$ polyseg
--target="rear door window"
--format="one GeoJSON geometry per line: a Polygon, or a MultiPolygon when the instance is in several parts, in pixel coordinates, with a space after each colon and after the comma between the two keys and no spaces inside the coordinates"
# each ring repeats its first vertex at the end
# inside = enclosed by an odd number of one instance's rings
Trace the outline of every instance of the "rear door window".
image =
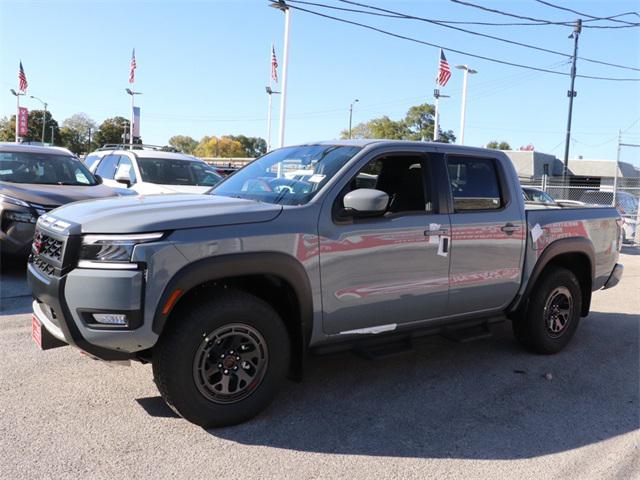
{"type": "Polygon", "coordinates": [[[455,211],[459,212],[481,210],[494,210],[502,208],[504,202],[501,193],[498,174],[494,159],[463,156],[449,156],[447,159],[449,176],[455,211]]]}
{"type": "Polygon", "coordinates": [[[100,176],[104,179],[114,179],[115,174],[118,162],[120,157],[117,155],[109,155],[104,157],[98,166],[95,173],[100,176]]]}

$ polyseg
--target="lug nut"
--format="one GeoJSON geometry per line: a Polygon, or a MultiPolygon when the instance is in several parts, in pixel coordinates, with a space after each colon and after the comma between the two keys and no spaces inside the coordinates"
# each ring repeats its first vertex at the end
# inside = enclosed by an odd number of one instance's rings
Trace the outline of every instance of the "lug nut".
{"type": "Polygon", "coordinates": [[[220,357],[220,358],[224,359],[225,358],[225,354],[221,354],[220,357]]]}
{"type": "Polygon", "coordinates": [[[235,357],[238,362],[241,358],[240,356],[239,356],[237,356],[235,357]]]}
{"type": "Polygon", "coordinates": [[[234,355],[234,351],[232,350],[230,350],[229,353],[230,355],[234,355]]]}
{"type": "Polygon", "coordinates": [[[234,366],[233,369],[235,371],[239,370],[238,369],[238,366],[234,366]]]}
{"type": "Polygon", "coordinates": [[[217,367],[220,368],[224,367],[223,366],[223,364],[222,363],[218,363],[217,367]]]}
{"type": "Polygon", "coordinates": [[[226,375],[228,375],[229,371],[230,370],[226,369],[222,372],[226,375]]]}

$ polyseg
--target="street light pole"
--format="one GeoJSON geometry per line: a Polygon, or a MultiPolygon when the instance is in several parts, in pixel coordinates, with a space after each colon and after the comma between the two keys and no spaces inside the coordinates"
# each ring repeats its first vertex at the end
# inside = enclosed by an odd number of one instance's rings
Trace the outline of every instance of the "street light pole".
{"type": "Polygon", "coordinates": [[[359,102],[358,98],[353,100],[355,101],[351,102],[349,110],[349,139],[353,138],[352,137],[352,119],[353,107],[354,103],[359,102]]]}
{"type": "Polygon", "coordinates": [[[269,97],[268,104],[268,121],[267,144],[267,152],[271,151],[272,126],[272,96],[276,94],[280,94],[280,92],[272,90],[271,86],[265,87],[267,93],[269,97]]]}
{"type": "MultiPolygon", "coordinates": [[[[129,125],[130,129],[129,136],[129,140],[130,148],[133,144],[133,140],[134,120],[134,96],[143,94],[139,92],[134,91],[129,88],[124,89],[131,97],[131,102],[130,123],[129,125]]],[[[126,143],[126,134],[124,140],[123,138],[123,143],[126,143]]]]}
{"type": "Polygon", "coordinates": [[[30,98],[35,99],[39,101],[43,104],[44,108],[43,117],[42,124],[43,122],[42,129],[42,134],[41,141],[44,145],[45,137],[45,132],[46,118],[47,108],[48,104],[46,102],[39,98],[35,96],[31,95],[30,98]]]}
{"type": "Polygon", "coordinates": [[[459,69],[464,70],[463,85],[463,91],[461,111],[461,118],[460,135],[459,144],[464,145],[465,122],[466,110],[467,91],[468,81],[468,75],[477,73],[477,70],[472,69],[467,66],[469,65],[456,65],[456,68],[459,69]]]}
{"type": "Polygon", "coordinates": [[[15,123],[15,143],[19,143],[19,124],[20,102],[20,96],[25,95],[25,93],[20,92],[13,89],[10,89],[11,93],[15,96],[16,96],[17,102],[16,116],[15,123]]]}
{"type": "Polygon", "coordinates": [[[282,88],[281,91],[280,116],[279,123],[279,147],[283,147],[285,139],[286,102],[287,89],[289,46],[289,38],[290,24],[291,10],[284,0],[278,0],[278,3],[271,3],[270,6],[278,9],[285,14],[284,38],[283,53],[282,88]]]}
{"type": "Polygon", "coordinates": [[[50,126],[51,132],[51,144],[54,145],[54,130],[55,126],[53,125],[50,126]]]}
{"type": "Polygon", "coordinates": [[[574,52],[572,60],[571,79],[570,89],[567,93],[569,100],[569,105],[565,146],[564,158],[563,179],[567,176],[568,172],[569,153],[571,133],[573,99],[576,97],[577,93],[574,89],[576,74],[576,66],[578,47],[579,36],[581,32],[582,23],[582,19],[577,19],[572,34],[568,37],[574,39],[574,52]]]}

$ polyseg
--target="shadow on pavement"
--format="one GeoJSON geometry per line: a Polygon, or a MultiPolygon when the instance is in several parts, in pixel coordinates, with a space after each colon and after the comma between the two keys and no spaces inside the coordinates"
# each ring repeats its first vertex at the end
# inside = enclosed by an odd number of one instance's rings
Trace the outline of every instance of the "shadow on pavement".
{"type": "Polygon", "coordinates": [[[148,397],[135,399],[138,403],[150,416],[164,418],[180,418],[173,410],[171,410],[160,396],[153,397],[148,397]]]}
{"type": "Polygon", "coordinates": [[[403,457],[483,459],[514,459],[541,456],[577,448],[630,432],[640,427],[639,408],[640,377],[638,364],[640,315],[613,314],[593,312],[581,325],[572,343],[565,351],[553,356],[533,355],[522,350],[512,337],[510,323],[495,326],[493,339],[464,344],[452,344],[433,336],[414,352],[383,360],[368,361],[350,354],[311,358],[303,384],[290,384],[265,413],[244,425],[210,431],[211,435],[241,443],[310,452],[403,457]]]}
{"type": "Polygon", "coordinates": [[[621,253],[627,255],[640,255],[640,246],[623,246],[621,249],[621,253]]]}
{"type": "Polygon", "coordinates": [[[4,315],[15,314],[31,313],[31,293],[26,280],[26,259],[22,258],[9,257],[3,256],[0,262],[0,314],[4,315]]]}

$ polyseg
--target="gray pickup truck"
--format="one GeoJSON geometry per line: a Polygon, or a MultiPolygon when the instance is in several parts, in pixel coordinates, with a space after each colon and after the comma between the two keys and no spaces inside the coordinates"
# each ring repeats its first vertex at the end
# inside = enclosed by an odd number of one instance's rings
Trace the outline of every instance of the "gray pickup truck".
{"type": "Polygon", "coordinates": [[[394,345],[410,346],[415,337],[438,333],[462,340],[487,331],[489,324],[510,318],[517,339],[531,351],[547,355],[561,351],[573,337],[581,317],[588,316],[592,291],[616,285],[623,272],[618,263],[622,226],[615,208],[526,208],[516,172],[507,156],[501,152],[446,144],[368,140],[308,144],[277,149],[246,166],[204,195],[183,194],[109,199],[74,203],[39,217],[27,274],[34,298],[33,337],[44,350],[69,343],[98,359],[110,361],[135,360],[152,363],[155,382],[167,404],[186,419],[206,427],[235,424],[253,417],[268,405],[287,376],[299,380],[307,353],[350,349],[381,355],[394,345]]]}

